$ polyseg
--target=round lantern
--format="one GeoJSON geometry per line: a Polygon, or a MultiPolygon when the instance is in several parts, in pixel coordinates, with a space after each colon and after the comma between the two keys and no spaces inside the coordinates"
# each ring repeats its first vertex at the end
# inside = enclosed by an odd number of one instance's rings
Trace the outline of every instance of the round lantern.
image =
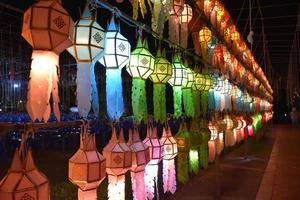
{"type": "Polygon", "coordinates": [[[98,61],[104,54],[105,42],[105,32],[103,28],[92,17],[87,4],[83,14],[80,20],[75,23],[73,37],[73,45],[67,49],[70,54],[76,59],[77,63],[77,74],[76,79],[77,87],[76,91],[77,97],[77,104],[80,116],[86,118],[90,111],[91,107],[92,107],[95,116],[98,116],[99,110],[99,101],[97,85],[95,77],[94,68],[94,63],[98,61]]]}
{"type": "Polygon", "coordinates": [[[177,54],[176,54],[173,60],[172,66],[173,64],[172,71],[172,76],[169,80],[168,83],[172,86],[173,90],[174,108],[174,117],[176,117],[176,118],[182,115],[182,87],[186,85],[188,77],[187,76],[187,72],[185,66],[182,64],[180,56],[177,54]]]}
{"type": "Polygon", "coordinates": [[[174,158],[175,158],[178,152],[177,144],[176,141],[172,135],[170,129],[167,125],[163,130],[163,134],[160,140],[160,141],[164,148],[163,163],[163,182],[164,192],[168,192],[175,193],[176,189],[176,174],[174,158]]]}
{"type": "Polygon", "coordinates": [[[144,140],[143,143],[149,147],[150,155],[150,160],[145,169],[145,174],[146,194],[148,199],[153,199],[155,195],[154,196],[155,190],[155,186],[157,185],[158,175],[158,165],[162,159],[163,157],[163,152],[164,148],[157,136],[157,128],[152,126],[148,125],[147,130],[147,136],[144,140]]]}
{"type": "Polygon", "coordinates": [[[30,117],[31,117],[32,121],[38,120],[47,122],[50,116],[51,111],[50,102],[50,98],[52,93],[53,105],[53,111],[58,121],[60,121],[58,86],[59,78],[58,74],[59,58],[59,54],[72,44],[71,38],[73,29],[73,21],[65,9],[55,0],[48,1],[42,0],[33,5],[24,12],[23,20],[22,35],[25,40],[33,47],[31,68],[30,73],[30,77],[28,85],[27,99],[26,108],[30,117]]]}
{"type": "Polygon", "coordinates": [[[232,146],[234,145],[236,141],[235,140],[233,129],[237,127],[237,121],[233,118],[231,117],[227,114],[226,114],[223,119],[225,124],[226,124],[225,137],[225,146],[232,146]]]}
{"type": "Polygon", "coordinates": [[[113,16],[107,28],[106,35],[106,44],[105,55],[98,61],[106,67],[106,93],[107,113],[110,120],[119,120],[122,115],[124,111],[123,91],[122,84],[122,78],[121,74],[122,68],[128,64],[131,52],[131,48],[130,44],[126,38],[120,33],[119,29],[116,25],[113,16]]]}
{"type": "Polygon", "coordinates": [[[142,37],[139,37],[136,48],[131,54],[129,65],[126,68],[127,72],[133,77],[132,84],[132,108],[134,116],[137,121],[146,120],[147,118],[147,104],[146,97],[145,80],[153,73],[155,60],[154,56],[149,52],[147,40],[142,41],[142,37]]]}
{"type": "Polygon", "coordinates": [[[205,79],[203,75],[199,73],[195,73],[195,80],[192,86],[192,91],[193,101],[195,113],[195,117],[199,117],[200,115],[201,96],[201,91],[203,90],[205,79]]]}
{"type": "Polygon", "coordinates": [[[97,199],[97,188],[106,176],[106,163],[105,159],[97,150],[95,140],[95,134],[82,133],[80,136],[80,147],[77,151],[69,160],[69,180],[74,184],[78,186],[78,199],[92,198],[97,199]]]}
{"type": "Polygon", "coordinates": [[[128,143],[130,148],[132,152],[132,162],[131,173],[132,187],[134,200],[145,199],[146,199],[145,189],[145,179],[144,181],[145,168],[148,163],[150,160],[149,147],[143,143],[140,139],[137,129],[134,129],[129,131],[129,139],[128,143]]]}
{"type": "Polygon", "coordinates": [[[28,200],[26,199],[43,200],[50,199],[50,189],[49,182],[44,174],[39,171],[35,165],[32,156],[31,150],[28,151],[25,159],[21,162],[19,150],[17,149],[13,157],[11,166],[6,176],[1,180],[0,185],[0,199],[7,200],[28,200]]]}
{"type": "Polygon", "coordinates": [[[157,54],[155,59],[154,70],[152,74],[150,75],[150,79],[153,83],[153,95],[154,115],[154,119],[158,121],[164,121],[166,118],[166,92],[165,94],[166,89],[166,85],[165,85],[172,76],[172,65],[165,57],[165,52],[158,49],[157,54]]]}
{"type": "Polygon", "coordinates": [[[207,27],[205,26],[200,30],[199,35],[199,39],[201,47],[202,55],[203,59],[205,60],[207,59],[208,51],[207,52],[208,48],[208,43],[211,41],[212,37],[212,33],[210,29],[207,27]]]}
{"type": "Polygon", "coordinates": [[[188,24],[192,19],[193,15],[193,11],[191,7],[191,6],[187,5],[189,4],[184,4],[183,7],[183,9],[179,16],[180,30],[180,45],[185,48],[187,48],[188,36],[188,24]]]}
{"type": "Polygon", "coordinates": [[[185,64],[187,75],[187,81],[185,85],[184,85],[182,89],[183,97],[183,102],[185,113],[186,116],[190,117],[194,117],[195,114],[194,105],[192,93],[192,87],[195,81],[195,75],[194,71],[187,67],[187,62],[185,62],[185,64]]]}
{"type": "Polygon", "coordinates": [[[116,128],[112,126],[112,136],[108,144],[103,148],[103,154],[106,159],[106,171],[108,175],[108,180],[109,184],[108,189],[108,199],[110,200],[114,199],[123,200],[125,199],[125,173],[131,168],[132,160],[132,155],[131,150],[124,140],[123,131],[121,128],[119,139],[117,139],[116,132],[116,128]]]}

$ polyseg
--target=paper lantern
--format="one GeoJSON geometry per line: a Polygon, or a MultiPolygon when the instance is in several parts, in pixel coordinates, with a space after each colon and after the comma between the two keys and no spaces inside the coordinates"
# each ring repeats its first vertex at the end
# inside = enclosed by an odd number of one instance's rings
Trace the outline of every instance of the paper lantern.
{"type": "Polygon", "coordinates": [[[223,68],[224,70],[224,59],[222,45],[218,44],[214,49],[212,60],[212,66],[213,66],[218,69],[222,71],[223,68]]]}
{"type": "Polygon", "coordinates": [[[174,158],[175,158],[178,152],[177,144],[176,141],[172,135],[170,129],[167,125],[163,130],[163,134],[160,140],[161,144],[162,144],[164,149],[163,162],[163,184],[164,192],[170,192],[174,194],[176,190],[176,174],[174,158]]]}
{"type": "MultiPolygon", "coordinates": [[[[142,15],[142,18],[144,18],[147,13],[147,10],[146,1],[138,0],[132,0],[131,3],[132,1],[133,10],[133,14],[132,18],[135,20],[139,19],[138,18],[139,10],[142,15]]],[[[150,1],[147,1],[149,8],[150,6],[150,10],[152,9],[152,5],[151,5],[150,1]]]]}
{"type": "Polygon", "coordinates": [[[104,157],[97,151],[95,140],[95,134],[90,134],[86,132],[80,134],[80,147],[77,151],[69,160],[69,180],[74,184],[78,186],[78,200],[93,199],[97,199],[97,188],[106,176],[106,161],[104,157]]]}
{"type": "Polygon", "coordinates": [[[49,182],[44,174],[39,171],[35,165],[34,160],[33,162],[32,154],[31,150],[27,150],[25,158],[22,162],[19,151],[20,150],[16,149],[12,161],[12,163],[8,172],[0,182],[0,199],[7,200],[25,200],[29,199],[40,200],[45,200],[50,199],[50,189],[49,182]]]}
{"type": "Polygon", "coordinates": [[[174,117],[177,118],[182,115],[182,86],[185,86],[187,83],[187,78],[188,80],[187,73],[185,66],[182,64],[180,56],[177,53],[174,57],[172,65],[173,65],[172,70],[172,76],[169,80],[168,83],[172,86],[173,90],[173,94],[174,110],[174,117]]]}
{"type": "Polygon", "coordinates": [[[170,14],[169,12],[171,9],[172,4],[172,0],[163,0],[165,1],[157,0],[152,0],[153,4],[152,17],[152,22],[151,26],[153,31],[157,33],[161,36],[162,36],[164,28],[164,24],[168,19],[170,14]]]}
{"type": "Polygon", "coordinates": [[[216,150],[218,155],[220,155],[222,152],[224,148],[224,134],[225,133],[221,132],[219,134],[219,139],[217,141],[216,150]]]}
{"type": "Polygon", "coordinates": [[[170,10],[169,23],[169,40],[176,44],[179,44],[179,16],[182,11],[183,11],[184,7],[183,8],[184,1],[182,0],[173,0],[173,4],[170,10]]]}
{"type": "Polygon", "coordinates": [[[180,124],[180,127],[177,134],[175,136],[178,150],[176,166],[177,172],[177,178],[178,182],[183,183],[183,184],[187,182],[189,178],[188,171],[189,173],[189,164],[188,155],[191,145],[191,135],[189,131],[187,129],[185,121],[180,124]]]}
{"type": "Polygon", "coordinates": [[[128,144],[132,152],[132,158],[131,177],[132,183],[133,199],[136,200],[142,199],[146,199],[145,186],[145,178],[144,180],[145,168],[146,166],[150,160],[150,156],[149,147],[141,141],[137,129],[132,130],[129,130],[129,139],[128,144]]]}
{"type": "Polygon", "coordinates": [[[207,60],[208,51],[207,50],[208,47],[207,46],[210,41],[211,41],[212,37],[212,33],[210,29],[207,27],[205,26],[200,30],[199,35],[199,39],[201,47],[202,55],[203,59],[206,60],[207,60]]]}
{"type": "Polygon", "coordinates": [[[192,91],[192,87],[195,81],[195,75],[194,71],[187,67],[187,62],[185,62],[185,66],[187,74],[187,81],[185,85],[184,85],[182,89],[183,97],[183,103],[184,107],[185,115],[189,117],[194,117],[195,114],[194,105],[192,91]]]}
{"type": "Polygon", "coordinates": [[[49,118],[51,111],[50,103],[49,102],[52,94],[54,114],[59,122],[60,120],[58,86],[59,76],[58,78],[59,65],[59,54],[72,44],[71,39],[73,28],[73,22],[70,16],[60,4],[56,0],[52,1],[46,1],[39,1],[27,9],[24,13],[23,19],[22,36],[33,48],[31,68],[30,73],[30,77],[28,85],[27,99],[26,108],[30,117],[31,117],[32,121],[38,120],[47,122],[49,118]]]}
{"type": "Polygon", "coordinates": [[[131,54],[129,65],[126,68],[127,72],[133,77],[132,84],[132,106],[134,117],[139,121],[147,119],[147,103],[146,99],[145,80],[153,73],[154,69],[154,65],[155,59],[153,55],[149,52],[147,40],[142,41],[142,37],[139,37],[136,48],[131,54]]]}
{"type": "Polygon", "coordinates": [[[235,118],[233,118],[227,114],[224,117],[224,121],[226,125],[225,136],[225,146],[234,146],[236,142],[234,135],[233,129],[235,129],[238,125],[238,124],[235,118]]]}
{"type": "Polygon", "coordinates": [[[193,15],[191,20],[188,24],[188,28],[189,32],[191,32],[192,39],[193,41],[193,45],[195,52],[198,56],[201,56],[201,47],[199,39],[199,32],[202,28],[203,26],[203,22],[199,20],[199,16],[200,18],[202,11],[198,9],[194,9],[193,11],[193,15]]]}
{"type": "Polygon", "coordinates": [[[146,192],[147,198],[151,200],[154,198],[155,186],[157,185],[158,175],[158,165],[161,161],[163,157],[164,149],[164,148],[157,136],[157,128],[152,126],[148,125],[147,130],[147,136],[144,140],[143,143],[147,145],[149,147],[150,155],[150,162],[146,165],[145,172],[145,176],[146,192]]]}
{"type": "Polygon", "coordinates": [[[166,118],[166,92],[165,94],[166,88],[166,84],[168,80],[172,77],[172,65],[165,57],[165,52],[158,49],[157,54],[155,59],[154,70],[152,74],[150,75],[150,79],[153,83],[153,99],[154,115],[154,119],[158,121],[164,121],[166,118]]]}
{"type": "Polygon", "coordinates": [[[131,47],[128,41],[120,32],[114,21],[114,17],[113,16],[107,28],[106,35],[106,44],[105,55],[98,61],[106,67],[106,95],[107,113],[110,120],[119,120],[122,115],[124,111],[124,106],[123,93],[121,72],[123,67],[127,65],[129,61],[131,51],[131,47]]]}
{"type": "Polygon", "coordinates": [[[213,9],[211,13],[211,18],[210,20],[212,24],[216,29],[220,31],[221,29],[221,24],[225,10],[223,5],[220,2],[216,1],[216,2],[213,9]]]}
{"type": "Polygon", "coordinates": [[[132,160],[132,155],[130,147],[125,143],[123,134],[123,130],[121,128],[119,139],[117,139],[116,132],[116,128],[112,126],[112,136],[108,144],[103,148],[103,154],[106,159],[106,171],[108,175],[108,183],[109,181],[108,190],[108,200],[125,200],[125,173],[131,168],[132,160]]]}
{"type": "Polygon", "coordinates": [[[193,118],[191,124],[190,128],[191,140],[191,147],[189,151],[189,169],[190,173],[198,174],[199,173],[199,162],[200,164],[202,163],[198,161],[203,160],[203,156],[202,158],[200,154],[199,156],[199,152],[203,154],[203,152],[201,152],[203,143],[203,136],[201,130],[200,132],[199,122],[197,118],[193,118]]]}
{"type": "Polygon", "coordinates": [[[238,143],[241,142],[242,138],[243,140],[241,133],[241,128],[243,127],[243,123],[240,119],[236,118],[237,123],[237,127],[233,130],[234,132],[235,141],[238,143]]]}
{"type": "Polygon", "coordinates": [[[205,120],[201,120],[200,123],[200,132],[202,136],[202,142],[199,148],[200,160],[200,164],[205,170],[208,166],[208,141],[210,140],[211,136],[210,130],[207,127],[207,122],[205,120]]]}
{"type": "Polygon", "coordinates": [[[184,4],[183,7],[183,9],[179,16],[180,30],[180,45],[185,48],[187,48],[188,44],[187,45],[188,39],[188,34],[189,36],[188,29],[188,24],[192,19],[193,15],[193,11],[191,7],[187,4],[184,4]]]}
{"type": "Polygon", "coordinates": [[[195,117],[199,117],[200,116],[200,112],[201,96],[201,91],[203,87],[205,80],[203,75],[199,73],[195,73],[195,80],[192,86],[192,92],[194,107],[195,113],[195,117]]]}
{"type": "Polygon", "coordinates": [[[92,107],[95,116],[98,116],[99,110],[99,101],[97,85],[95,77],[94,68],[94,64],[104,55],[105,41],[105,31],[92,17],[87,4],[83,14],[80,20],[76,22],[74,27],[73,42],[73,46],[67,49],[70,54],[77,60],[77,74],[76,81],[77,87],[76,91],[77,97],[77,104],[80,116],[86,118],[90,111],[91,107],[92,107]]]}
{"type": "Polygon", "coordinates": [[[218,129],[215,123],[215,122],[210,121],[208,124],[208,127],[211,132],[211,137],[209,141],[208,142],[208,161],[211,163],[215,161],[216,151],[216,145],[217,145],[216,143],[218,139],[218,129]]]}

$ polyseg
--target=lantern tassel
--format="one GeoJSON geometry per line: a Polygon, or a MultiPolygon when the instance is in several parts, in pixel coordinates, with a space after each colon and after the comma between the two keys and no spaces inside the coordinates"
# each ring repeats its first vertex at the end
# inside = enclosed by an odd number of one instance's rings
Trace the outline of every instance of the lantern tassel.
{"type": "Polygon", "coordinates": [[[177,177],[179,182],[183,184],[187,183],[188,179],[189,179],[188,170],[188,156],[186,152],[178,152],[177,159],[177,177]]]}
{"type": "Polygon", "coordinates": [[[131,173],[132,185],[133,195],[133,199],[136,200],[142,200],[146,199],[145,187],[144,172],[145,171],[141,171],[136,173],[132,172],[131,173]]]}
{"type": "Polygon", "coordinates": [[[180,43],[182,47],[187,48],[188,36],[189,35],[188,32],[188,23],[182,23],[180,27],[180,43]]]}
{"type": "Polygon", "coordinates": [[[158,83],[153,85],[153,96],[154,114],[154,119],[157,121],[161,121],[161,122],[165,121],[166,117],[166,96],[165,92],[166,88],[165,84],[160,84],[158,83]]]}
{"type": "Polygon", "coordinates": [[[200,115],[200,94],[201,96],[200,91],[194,90],[193,89],[192,94],[194,106],[195,117],[199,117],[200,115]]]}
{"type": "Polygon", "coordinates": [[[192,91],[191,88],[185,88],[183,89],[182,90],[183,96],[183,100],[184,108],[186,116],[190,117],[194,117],[195,113],[193,99],[192,95],[192,91]]]}
{"type": "Polygon", "coordinates": [[[95,116],[97,117],[99,114],[99,100],[97,84],[94,70],[94,64],[91,64],[91,72],[90,74],[91,78],[90,76],[91,81],[92,103],[92,108],[94,113],[94,117],[95,116]]]}
{"type": "Polygon", "coordinates": [[[179,22],[178,17],[174,14],[169,16],[169,40],[170,40],[176,44],[179,44],[179,25],[178,27],[179,22]]]}
{"type": "Polygon", "coordinates": [[[76,77],[77,88],[76,93],[77,91],[77,104],[79,112],[79,115],[85,118],[87,117],[90,111],[91,107],[91,75],[90,64],[92,63],[86,63],[78,62],[77,67],[77,79],[76,77]]]}
{"type": "Polygon", "coordinates": [[[199,156],[198,149],[196,148],[191,148],[189,152],[189,170],[191,173],[198,174],[199,170],[199,156]]]}
{"type": "Polygon", "coordinates": [[[205,114],[207,112],[208,104],[208,98],[209,94],[208,91],[202,91],[201,94],[201,104],[202,112],[205,114]]]}
{"type": "Polygon", "coordinates": [[[158,165],[150,165],[148,164],[145,169],[145,179],[146,191],[147,199],[152,200],[154,198],[155,194],[155,185],[157,185],[158,171],[158,165]]]}
{"type": "Polygon", "coordinates": [[[182,114],[182,91],[181,86],[177,87],[179,86],[173,86],[173,91],[174,107],[174,117],[177,118],[181,116],[182,114]]]}
{"type": "Polygon", "coordinates": [[[209,152],[208,153],[208,157],[209,163],[211,163],[215,161],[216,149],[216,141],[214,140],[210,140],[208,143],[208,148],[209,152]]]}
{"type": "Polygon", "coordinates": [[[116,176],[110,175],[108,175],[108,183],[109,181],[108,190],[108,199],[111,200],[121,200],[125,199],[125,175],[116,176]]]}
{"type": "Polygon", "coordinates": [[[172,192],[170,193],[174,194],[176,190],[176,176],[175,163],[174,159],[170,159],[172,160],[163,160],[163,182],[164,192],[172,192]]]}
{"type": "Polygon", "coordinates": [[[93,200],[97,199],[97,190],[95,189],[88,190],[84,191],[80,189],[78,189],[78,200],[93,200]]]}
{"type": "Polygon", "coordinates": [[[210,90],[208,94],[208,109],[210,110],[214,110],[215,108],[215,99],[214,90],[210,90]]]}
{"type": "Polygon", "coordinates": [[[147,119],[147,108],[146,95],[145,80],[134,78],[132,82],[132,108],[134,116],[138,121],[144,120],[145,122],[147,119]]]}
{"type": "Polygon", "coordinates": [[[119,120],[122,115],[124,111],[123,93],[122,84],[121,70],[117,69],[111,69],[107,68],[106,73],[106,95],[107,109],[107,113],[110,119],[113,120],[119,120]]]}
{"type": "Polygon", "coordinates": [[[234,132],[231,130],[226,130],[225,133],[225,146],[227,147],[234,146],[235,144],[234,132]]]}
{"type": "Polygon", "coordinates": [[[50,116],[51,108],[49,103],[50,97],[52,92],[54,102],[53,106],[57,120],[60,120],[59,108],[58,105],[59,101],[58,92],[58,83],[57,68],[59,61],[59,56],[54,53],[50,51],[42,51],[34,50],[32,54],[32,59],[30,75],[30,79],[28,85],[27,102],[26,107],[29,114],[32,120],[34,121],[37,119],[40,121],[45,120],[43,121],[47,122],[50,116]]]}
{"type": "Polygon", "coordinates": [[[200,162],[201,168],[202,166],[205,170],[208,166],[208,144],[207,139],[206,141],[203,137],[203,141],[202,144],[201,144],[199,149],[200,155],[200,162]]]}

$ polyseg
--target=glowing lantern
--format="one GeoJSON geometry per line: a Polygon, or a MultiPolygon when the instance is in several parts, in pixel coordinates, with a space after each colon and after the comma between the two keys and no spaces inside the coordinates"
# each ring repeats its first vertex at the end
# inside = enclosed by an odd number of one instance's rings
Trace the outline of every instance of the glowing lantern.
{"type": "Polygon", "coordinates": [[[145,199],[146,199],[145,186],[145,178],[144,180],[145,168],[146,166],[150,160],[149,147],[141,141],[137,129],[132,130],[134,131],[129,130],[129,139],[128,143],[130,148],[132,152],[132,164],[131,171],[132,187],[134,200],[145,199]]]}
{"type": "Polygon", "coordinates": [[[211,41],[212,37],[212,33],[210,29],[207,27],[205,26],[200,30],[199,35],[199,39],[201,47],[202,55],[203,59],[206,60],[207,60],[208,50],[207,52],[208,44],[211,41]]]}
{"type": "Polygon", "coordinates": [[[179,16],[183,10],[184,9],[183,4],[184,4],[183,0],[173,0],[173,5],[170,11],[169,22],[169,38],[173,43],[178,44],[179,44],[179,16]]]}
{"type": "Polygon", "coordinates": [[[200,123],[200,129],[199,131],[202,136],[202,140],[201,144],[199,148],[200,161],[200,165],[205,169],[208,167],[208,141],[210,140],[211,136],[210,130],[207,127],[207,122],[205,120],[201,120],[200,123]]]}
{"type": "Polygon", "coordinates": [[[97,150],[95,140],[95,134],[89,134],[86,129],[85,132],[80,134],[80,147],[76,153],[69,159],[69,180],[74,184],[78,186],[78,200],[93,199],[97,199],[97,188],[106,176],[106,163],[105,159],[97,150]]]}
{"type": "Polygon", "coordinates": [[[147,119],[147,106],[146,95],[145,80],[153,73],[154,69],[154,65],[155,59],[153,55],[149,52],[147,40],[142,41],[142,37],[139,37],[136,49],[131,53],[130,62],[126,68],[127,72],[133,77],[132,84],[132,105],[133,113],[135,117],[138,121],[145,120],[147,119]]]}
{"type": "Polygon", "coordinates": [[[224,35],[224,32],[226,29],[230,24],[230,15],[228,11],[226,10],[224,10],[224,13],[222,19],[221,17],[221,22],[218,28],[220,33],[223,35],[224,35]]]}
{"type": "Polygon", "coordinates": [[[180,56],[177,54],[176,54],[173,60],[172,66],[173,64],[172,71],[172,76],[169,80],[168,82],[173,88],[174,109],[174,117],[178,118],[178,117],[182,115],[182,87],[186,85],[188,77],[187,76],[187,72],[185,66],[182,64],[180,56]]]}
{"type": "Polygon", "coordinates": [[[165,94],[166,89],[166,85],[165,85],[172,76],[172,65],[165,57],[165,52],[162,53],[160,49],[158,49],[157,54],[155,59],[154,70],[152,74],[150,75],[150,79],[153,83],[153,95],[154,115],[154,119],[158,121],[164,121],[166,118],[166,92],[165,94]]]}
{"type": "Polygon", "coordinates": [[[236,112],[237,110],[237,94],[238,90],[237,86],[232,86],[230,93],[230,98],[229,96],[231,103],[232,107],[232,111],[236,112]]]}
{"type": "Polygon", "coordinates": [[[193,118],[192,121],[191,126],[189,131],[191,136],[191,148],[190,148],[188,157],[189,159],[189,169],[190,173],[198,174],[199,172],[199,159],[200,161],[199,151],[199,149],[201,154],[201,147],[203,144],[202,136],[203,136],[200,131],[197,118],[193,118]]]}
{"type": "Polygon", "coordinates": [[[162,36],[164,28],[164,24],[166,20],[167,21],[169,17],[169,10],[171,9],[172,1],[173,0],[163,0],[165,1],[157,0],[150,0],[153,2],[152,19],[152,30],[162,36]]]}
{"type": "Polygon", "coordinates": [[[130,44],[126,38],[121,34],[116,25],[113,16],[107,29],[106,36],[106,44],[105,55],[98,61],[106,67],[106,92],[107,114],[111,120],[118,120],[122,115],[124,111],[123,93],[121,72],[122,68],[128,64],[131,52],[131,48],[130,44]]]}
{"type": "Polygon", "coordinates": [[[187,81],[185,85],[184,85],[182,89],[183,97],[183,102],[185,113],[186,116],[190,117],[194,117],[195,114],[194,105],[192,93],[192,85],[194,84],[195,80],[195,74],[191,69],[187,67],[187,62],[185,62],[185,66],[187,74],[187,81]]]}
{"type": "Polygon", "coordinates": [[[227,113],[224,117],[224,123],[226,124],[225,137],[225,146],[233,146],[235,144],[235,140],[233,130],[235,128],[237,124],[233,123],[237,121],[233,121],[233,120],[227,113]]]}
{"type": "Polygon", "coordinates": [[[176,141],[173,137],[171,133],[170,129],[167,124],[167,126],[163,128],[163,134],[160,140],[161,144],[162,144],[164,149],[163,164],[163,184],[164,192],[170,192],[174,194],[176,190],[176,176],[175,163],[174,158],[176,157],[178,150],[176,141]]]}
{"type": "Polygon", "coordinates": [[[237,123],[237,127],[233,130],[234,132],[235,141],[238,143],[243,139],[241,132],[242,126],[243,128],[243,124],[242,120],[241,120],[237,118],[236,117],[237,123]]]}
{"type": "Polygon", "coordinates": [[[151,200],[154,198],[155,186],[156,184],[157,186],[158,174],[158,165],[161,161],[163,157],[164,149],[164,148],[160,141],[157,137],[157,131],[156,127],[152,127],[148,125],[147,130],[147,136],[144,140],[143,143],[147,145],[149,147],[150,155],[150,161],[147,165],[145,169],[145,176],[146,192],[147,198],[151,200]]]}
{"type": "Polygon", "coordinates": [[[119,139],[117,139],[115,126],[112,129],[112,136],[108,144],[103,148],[103,154],[106,159],[106,171],[108,175],[108,183],[109,181],[108,190],[108,200],[125,200],[125,173],[131,168],[132,160],[132,154],[129,146],[125,143],[123,134],[123,130],[121,128],[119,139]]]}
{"type": "Polygon", "coordinates": [[[201,92],[201,107],[204,117],[207,111],[208,105],[208,98],[210,89],[212,89],[213,85],[213,81],[210,75],[209,74],[205,74],[203,75],[204,79],[203,90],[201,92]]]}
{"type": "Polygon", "coordinates": [[[183,6],[183,10],[179,16],[180,30],[180,45],[185,48],[187,48],[188,35],[188,24],[192,19],[193,15],[193,11],[191,7],[187,4],[184,4],[183,6]]]}
{"type": "Polygon", "coordinates": [[[192,92],[194,107],[195,113],[195,117],[199,117],[200,115],[201,91],[202,91],[204,87],[205,79],[203,75],[199,73],[195,73],[195,80],[192,86],[192,92]]]}
{"type": "Polygon", "coordinates": [[[39,1],[29,8],[24,13],[23,22],[22,35],[27,42],[30,43],[33,48],[30,78],[28,85],[27,101],[26,106],[28,113],[33,121],[37,119],[40,121],[44,120],[46,122],[49,118],[51,110],[49,101],[52,93],[54,114],[59,122],[60,118],[58,88],[59,54],[72,44],[70,36],[72,36],[73,22],[70,16],[60,4],[56,1],[46,1],[39,1]]]}
{"type": "Polygon", "coordinates": [[[210,121],[208,124],[208,129],[209,129],[211,133],[211,137],[209,141],[208,142],[208,160],[210,163],[214,162],[216,154],[216,143],[218,139],[218,129],[215,123],[216,122],[210,121]]]}
{"type": "Polygon", "coordinates": [[[222,45],[218,44],[214,49],[212,60],[212,65],[214,66],[218,69],[223,69],[224,67],[224,59],[222,45]]]}
{"type": "Polygon", "coordinates": [[[201,16],[201,11],[197,9],[194,9],[193,11],[193,15],[191,20],[188,24],[188,28],[190,33],[191,31],[192,41],[193,39],[193,44],[195,51],[195,52],[199,57],[201,54],[201,47],[199,39],[199,32],[202,28],[203,27],[203,23],[199,20],[199,16],[201,16]]]}
{"type": "Polygon", "coordinates": [[[98,116],[99,110],[99,101],[97,85],[95,78],[94,68],[94,64],[100,58],[104,55],[105,41],[105,31],[92,17],[87,4],[84,12],[80,20],[75,23],[73,39],[73,47],[68,48],[68,52],[77,60],[77,75],[76,79],[77,87],[76,94],[77,92],[77,100],[78,108],[80,116],[86,118],[90,111],[92,103],[93,112],[95,116],[98,116]]]}
{"type": "Polygon", "coordinates": [[[13,157],[11,166],[6,176],[1,180],[0,185],[0,199],[7,200],[28,200],[26,199],[43,200],[50,199],[50,190],[49,183],[45,175],[38,170],[34,163],[31,150],[27,150],[25,158],[22,162],[20,154],[17,148],[13,157]]]}
{"type": "Polygon", "coordinates": [[[216,1],[216,2],[213,9],[211,13],[211,18],[210,20],[214,27],[218,30],[222,29],[221,28],[221,23],[223,18],[224,12],[225,11],[224,7],[220,2],[216,1]]]}

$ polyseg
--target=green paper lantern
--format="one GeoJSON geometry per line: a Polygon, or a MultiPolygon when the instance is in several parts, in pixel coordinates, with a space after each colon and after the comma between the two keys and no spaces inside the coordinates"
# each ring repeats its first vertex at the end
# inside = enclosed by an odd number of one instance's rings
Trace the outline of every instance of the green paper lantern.
{"type": "Polygon", "coordinates": [[[194,105],[192,91],[192,87],[195,81],[195,74],[191,69],[187,67],[187,63],[185,63],[187,74],[187,81],[185,87],[184,85],[182,90],[183,92],[183,102],[185,113],[187,117],[194,117],[195,114],[194,105]]]}
{"type": "Polygon", "coordinates": [[[205,170],[208,166],[208,141],[209,141],[211,137],[211,133],[209,129],[207,128],[207,124],[205,120],[202,120],[200,124],[200,132],[202,135],[202,142],[199,149],[200,157],[200,164],[205,170]]]}
{"type": "Polygon", "coordinates": [[[174,57],[172,65],[172,76],[169,80],[168,82],[173,88],[174,108],[174,117],[177,118],[182,115],[182,87],[186,85],[187,81],[187,72],[185,66],[182,64],[180,56],[177,53],[174,57]]]}
{"type": "Polygon", "coordinates": [[[154,70],[152,74],[150,75],[150,79],[153,83],[153,94],[154,114],[154,119],[158,121],[164,121],[166,118],[166,93],[165,95],[166,88],[165,84],[166,84],[168,80],[172,77],[172,65],[165,57],[165,52],[161,52],[161,51],[159,48],[155,59],[154,70]]]}
{"type": "Polygon", "coordinates": [[[149,52],[147,40],[142,41],[142,37],[139,37],[136,48],[131,54],[129,63],[126,68],[127,72],[131,75],[133,79],[132,86],[132,107],[134,116],[137,121],[147,120],[147,104],[146,97],[145,80],[153,73],[154,69],[154,65],[155,59],[153,55],[149,52]]]}

